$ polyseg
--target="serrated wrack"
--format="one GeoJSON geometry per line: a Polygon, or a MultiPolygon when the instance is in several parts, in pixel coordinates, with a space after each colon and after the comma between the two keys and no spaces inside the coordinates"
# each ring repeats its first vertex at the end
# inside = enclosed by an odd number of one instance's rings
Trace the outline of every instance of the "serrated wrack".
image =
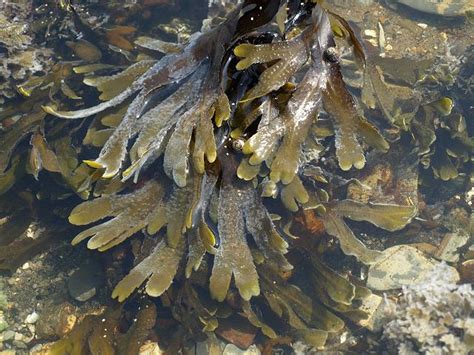
{"type": "Polygon", "coordinates": [[[341,250],[347,255],[355,256],[362,263],[369,265],[374,263],[381,257],[382,253],[378,251],[369,249],[358,239],[340,216],[335,212],[331,210],[327,210],[325,214],[323,214],[321,218],[327,233],[332,236],[337,238],[340,244],[341,250]]]}
{"type": "Polygon", "coordinates": [[[145,228],[154,214],[155,209],[160,208],[159,201],[165,192],[162,186],[155,182],[149,182],[144,187],[129,194],[105,196],[89,201],[83,203],[74,208],[69,217],[70,223],[78,225],[85,225],[102,219],[109,216],[113,218],[79,233],[72,241],[73,245],[77,244],[86,239],[90,238],[87,245],[89,249],[96,249],[103,251],[108,249],[122,242],[134,234],[145,228]]]}
{"type": "Polygon", "coordinates": [[[243,311],[250,323],[256,327],[261,329],[262,333],[271,339],[274,339],[278,337],[276,333],[270,326],[265,323],[263,319],[257,315],[257,313],[253,311],[252,304],[249,302],[244,302],[242,306],[243,311]]]}
{"type": "Polygon", "coordinates": [[[277,60],[277,62],[268,68],[260,75],[258,83],[254,87],[248,91],[242,99],[243,102],[248,101],[264,96],[273,91],[277,90],[287,83],[296,72],[306,63],[308,56],[306,51],[305,44],[301,38],[297,38],[287,42],[278,42],[270,44],[255,45],[247,44],[241,44],[234,49],[234,53],[239,57],[244,57],[237,63],[236,67],[239,71],[248,68],[251,64],[260,63],[265,63],[277,60]]]}
{"type": "Polygon", "coordinates": [[[210,280],[210,290],[212,297],[222,302],[225,298],[233,275],[235,280],[235,284],[241,296],[244,300],[248,300],[253,296],[257,296],[260,292],[258,277],[250,250],[245,239],[245,228],[243,212],[239,205],[240,199],[236,198],[241,191],[230,186],[222,186],[219,193],[218,220],[218,229],[220,244],[214,257],[214,264],[210,280]],[[233,216],[232,220],[227,216],[233,216]]]}
{"type": "Polygon", "coordinates": [[[350,200],[344,200],[336,203],[335,210],[340,215],[356,221],[367,221],[379,227],[389,231],[396,231],[403,228],[416,216],[417,210],[417,206],[403,206],[391,204],[383,204],[371,203],[365,204],[350,200]]]}
{"type": "Polygon", "coordinates": [[[157,245],[151,254],[134,267],[128,275],[118,283],[111,296],[120,302],[124,301],[131,293],[147,280],[145,288],[146,293],[153,297],[158,297],[169,288],[176,274],[180,262],[183,256],[185,243],[183,239],[174,247],[168,246],[166,241],[162,240],[157,245]]]}
{"type": "Polygon", "coordinates": [[[325,345],[328,335],[328,331],[339,331],[344,325],[343,321],[325,309],[316,309],[311,299],[296,287],[283,280],[278,276],[268,267],[260,267],[259,272],[261,279],[263,294],[273,312],[279,317],[283,317],[287,320],[290,331],[296,338],[306,342],[314,347],[321,348],[325,345]]]}
{"type": "Polygon", "coordinates": [[[181,52],[184,49],[182,45],[177,43],[171,42],[167,42],[157,39],[149,37],[144,36],[140,36],[133,42],[137,45],[144,48],[155,51],[165,54],[173,54],[181,52]]]}
{"type": "Polygon", "coordinates": [[[0,148],[0,174],[4,173],[8,166],[12,154],[20,141],[26,137],[37,129],[46,116],[46,114],[40,110],[38,111],[34,111],[28,114],[23,115],[15,124],[12,128],[0,134],[0,139],[1,143],[0,148]]]}
{"type": "Polygon", "coordinates": [[[242,297],[246,300],[259,294],[258,277],[256,273],[253,259],[246,238],[247,234],[251,235],[266,261],[281,270],[288,271],[293,269],[284,256],[287,252],[288,244],[278,233],[271,219],[256,190],[253,189],[251,184],[247,183],[239,187],[227,186],[221,187],[219,197],[218,220],[218,227],[220,244],[217,249],[214,261],[214,266],[210,282],[211,293],[217,300],[223,300],[227,293],[232,275],[234,275],[236,285],[242,297]],[[234,219],[230,220],[225,217],[232,215],[234,219]]]}
{"type": "Polygon", "coordinates": [[[121,72],[112,76],[90,77],[86,77],[83,82],[87,85],[95,87],[101,92],[99,99],[105,101],[112,99],[128,88],[136,79],[150,69],[156,62],[152,60],[145,60],[134,64],[121,72]]]}
{"type": "Polygon", "coordinates": [[[279,270],[286,271],[292,270],[294,266],[290,265],[284,256],[288,251],[288,244],[277,231],[266,208],[255,190],[249,190],[243,193],[243,197],[244,204],[240,207],[244,210],[244,214],[246,230],[251,234],[257,246],[264,256],[267,262],[276,266],[279,270]]]}
{"type": "Polygon", "coordinates": [[[312,67],[308,71],[292,96],[283,114],[283,120],[286,127],[282,142],[271,165],[271,169],[270,178],[275,182],[281,181],[285,184],[291,183],[296,175],[300,165],[300,157],[302,146],[306,139],[311,125],[316,118],[320,107],[321,97],[321,91],[324,85],[323,69],[319,64],[313,63],[312,67]]]}
{"type": "Polygon", "coordinates": [[[123,176],[125,180],[134,175],[136,180],[140,171],[143,166],[151,163],[155,160],[162,154],[170,132],[184,112],[187,107],[186,103],[197,88],[201,82],[198,78],[197,80],[191,80],[182,85],[178,90],[165,99],[159,104],[143,115],[137,125],[138,136],[130,150],[131,166],[124,171],[123,176]]]}
{"type": "Polygon", "coordinates": [[[301,181],[299,177],[295,177],[290,184],[283,187],[281,191],[281,199],[285,207],[289,210],[293,212],[297,212],[299,208],[298,204],[306,204],[309,200],[309,195],[301,181]]]}

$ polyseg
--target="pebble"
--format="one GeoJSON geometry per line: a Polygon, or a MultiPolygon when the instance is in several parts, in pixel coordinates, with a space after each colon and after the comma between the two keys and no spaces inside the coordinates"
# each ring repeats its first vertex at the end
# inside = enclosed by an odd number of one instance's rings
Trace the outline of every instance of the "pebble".
{"type": "MultiPolygon", "coordinates": [[[[426,276],[439,262],[427,257],[420,251],[412,246],[404,245],[398,245],[384,250],[381,258],[375,263],[370,266],[368,274],[367,286],[372,289],[383,291],[400,288],[405,285],[420,283],[426,276]]],[[[459,279],[459,275],[455,268],[447,266],[447,270],[450,272],[449,277],[455,284],[459,279]]]]}
{"type": "Polygon", "coordinates": [[[162,355],[163,353],[158,344],[154,342],[150,342],[141,346],[139,350],[139,354],[137,355],[162,355]]]}
{"type": "Polygon", "coordinates": [[[246,349],[250,347],[254,342],[257,332],[257,328],[250,324],[245,318],[238,316],[233,316],[225,319],[219,320],[219,327],[215,330],[216,334],[223,338],[226,342],[231,343],[242,349],[246,349]]]}
{"type": "Polygon", "coordinates": [[[462,280],[465,283],[474,283],[474,259],[473,259],[463,262],[460,268],[460,272],[462,280]]]}
{"type": "Polygon", "coordinates": [[[377,38],[377,32],[375,30],[367,29],[365,30],[364,31],[364,35],[368,37],[375,38],[377,38]]]}
{"type": "Polygon", "coordinates": [[[417,23],[417,26],[423,29],[425,29],[429,26],[427,24],[423,23],[417,23]]]}
{"type": "Polygon", "coordinates": [[[223,355],[260,355],[261,353],[260,351],[255,344],[249,347],[248,349],[244,350],[239,349],[238,347],[232,344],[228,344],[225,348],[223,352],[223,355]]]}
{"type": "Polygon", "coordinates": [[[74,306],[66,302],[58,305],[52,304],[46,305],[40,316],[35,328],[37,335],[42,338],[63,337],[72,330],[78,318],[74,315],[75,311],[74,306]]]}
{"type": "Polygon", "coordinates": [[[25,323],[30,324],[35,324],[39,317],[38,313],[34,312],[26,316],[25,323]]]}
{"type": "Polygon", "coordinates": [[[84,302],[90,299],[96,295],[98,288],[103,284],[102,276],[100,273],[101,265],[94,261],[88,263],[83,265],[70,276],[67,282],[68,291],[72,298],[80,302],[84,302]]]}
{"type": "MultiPolygon", "coordinates": [[[[4,331],[3,330],[7,329],[8,325],[9,324],[3,323],[0,325],[0,331],[4,331]]],[[[1,334],[0,336],[0,343],[1,341],[1,334]]]]}
{"type": "Polygon", "coordinates": [[[462,247],[468,243],[470,239],[470,235],[461,231],[456,232],[458,233],[447,233],[443,238],[436,254],[434,255],[439,259],[444,260],[453,263],[458,262],[460,257],[459,253],[462,247]]]}
{"type": "Polygon", "coordinates": [[[28,348],[27,344],[26,344],[22,341],[16,340],[14,341],[13,342],[13,346],[19,349],[26,349],[28,348]]]}
{"type": "Polygon", "coordinates": [[[27,262],[23,264],[22,267],[23,270],[26,270],[30,268],[30,264],[27,262]]]}
{"type": "Polygon", "coordinates": [[[11,330],[7,330],[0,335],[2,340],[4,341],[8,341],[14,339],[15,337],[15,332],[11,330]]]}

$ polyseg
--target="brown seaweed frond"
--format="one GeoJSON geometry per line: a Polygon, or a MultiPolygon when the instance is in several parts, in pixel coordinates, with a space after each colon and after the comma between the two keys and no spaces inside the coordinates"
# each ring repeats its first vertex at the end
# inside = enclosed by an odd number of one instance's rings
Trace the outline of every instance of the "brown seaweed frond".
{"type": "Polygon", "coordinates": [[[373,125],[363,118],[357,111],[355,100],[345,87],[337,58],[334,58],[335,44],[329,20],[326,11],[316,6],[313,11],[311,24],[301,35],[304,39],[297,37],[289,42],[278,42],[267,45],[238,45],[234,51],[237,55],[245,57],[238,65],[237,69],[242,69],[255,62],[284,58],[264,71],[258,84],[247,93],[244,99],[248,96],[257,97],[268,94],[269,90],[259,90],[266,84],[272,90],[282,87],[296,72],[301,67],[301,63],[291,71],[285,71],[285,76],[269,76],[270,85],[262,79],[263,75],[281,62],[292,59],[291,52],[298,50],[310,54],[311,62],[305,75],[292,94],[283,110],[265,125],[260,124],[256,132],[244,143],[243,152],[250,155],[248,162],[254,166],[266,161],[271,170],[270,177],[273,181],[288,184],[292,181],[301,165],[301,150],[311,126],[315,123],[317,115],[322,107],[333,118],[336,138],[336,153],[341,169],[347,170],[354,166],[360,169],[365,165],[365,159],[362,147],[358,141],[359,136],[370,145],[377,149],[388,150],[388,144],[373,125]],[[270,56],[269,48],[281,50],[281,57],[274,53],[270,56]],[[254,96],[254,91],[260,93],[254,96]]]}
{"type": "Polygon", "coordinates": [[[266,209],[263,205],[254,189],[247,183],[241,187],[227,186],[222,186],[219,191],[218,220],[218,233],[220,244],[217,248],[210,283],[211,295],[218,300],[222,301],[225,297],[229,288],[232,275],[234,276],[236,286],[245,301],[260,293],[258,277],[251,251],[245,238],[246,234],[250,234],[267,262],[276,266],[282,270],[289,270],[293,268],[283,256],[287,251],[288,244],[277,232],[266,209]],[[231,215],[235,217],[232,220],[226,217],[231,215]]]}
{"type": "Polygon", "coordinates": [[[130,194],[105,196],[78,205],[71,213],[69,219],[70,223],[77,225],[86,225],[110,216],[115,217],[103,223],[88,229],[82,232],[75,237],[72,243],[77,244],[89,237],[88,248],[93,249],[106,250],[122,242],[126,239],[153,223],[162,211],[162,208],[159,202],[164,193],[162,186],[155,182],[149,182],[142,188],[130,194]]]}
{"type": "Polygon", "coordinates": [[[291,334],[296,338],[316,348],[321,348],[325,345],[329,332],[336,332],[341,330],[344,326],[344,322],[338,317],[324,306],[313,300],[300,289],[294,285],[284,280],[267,267],[262,267],[260,274],[263,294],[271,309],[280,318],[286,320],[291,334]]]}
{"type": "MultiPolygon", "coordinates": [[[[179,108],[169,113],[174,121],[164,123],[165,127],[157,133],[158,137],[152,148],[147,140],[144,147],[136,146],[136,151],[140,147],[140,156],[133,156],[132,168],[127,175],[143,165],[148,157],[157,153],[167,132],[173,128],[165,154],[165,171],[180,186],[184,186],[189,169],[188,165],[189,147],[192,135],[195,130],[197,138],[193,159],[197,171],[202,173],[204,169],[204,154],[211,163],[215,158],[215,143],[213,143],[212,119],[215,115],[216,122],[219,126],[222,121],[228,118],[226,99],[219,89],[220,82],[219,69],[224,53],[222,45],[231,39],[236,18],[226,21],[222,26],[192,40],[188,46],[180,53],[167,55],[152,66],[150,62],[138,63],[113,78],[87,78],[86,82],[99,88],[103,93],[103,99],[109,100],[92,108],[71,112],[60,112],[49,106],[43,107],[48,113],[64,118],[75,119],[85,117],[102,112],[107,109],[118,105],[133,95],[135,95],[120,123],[105,143],[97,159],[86,161],[91,167],[105,169],[103,178],[111,178],[120,171],[127,152],[126,146],[130,139],[150,127],[143,125],[144,121],[156,119],[156,109],[149,113],[144,112],[144,108],[153,95],[161,90],[170,90],[176,83],[178,87],[167,102],[168,106],[181,95],[181,105],[184,99],[188,99],[179,116],[179,108]],[[190,88],[182,87],[187,82],[194,84],[192,92],[203,91],[204,96],[191,98],[184,96],[191,92],[190,88]],[[123,78],[128,79],[118,85],[113,84],[123,78]],[[126,85],[127,80],[134,80],[130,86],[126,85]],[[127,87],[119,93],[117,87],[127,87]],[[150,152],[145,156],[146,151],[150,152]]],[[[147,133],[149,140],[154,132],[147,133]]]]}
{"type": "Polygon", "coordinates": [[[108,308],[100,314],[94,315],[87,315],[67,336],[52,344],[47,353],[53,355],[90,353],[99,354],[113,354],[117,353],[130,354],[136,354],[148,338],[150,333],[156,322],[157,313],[156,306],[152,303],[145,303],[135,316],[135,320],[125,333],[120,332],[120,325],[123,317],[124,311],[122,306],[108,308]]]}
{"type": "Polygon", "coordinates": [[[326,212],[320,216],[328,234],[338,239],[342,250],[345,254],[354,256],[360,261],[365,264],[372,264],[381,256],[381,252],[369,249],[358,239],[344,221],[343,218],[348,218],[357,221],[367,221],[383,229],[390,231],[395,231],[404,228],[415,216],[417,212],[416,206],[405,206],[385,204],[374,204],[370,203],[366,204],[349,200],[342,200],[344,201],[331,202],[325,205],[326,212]]]}

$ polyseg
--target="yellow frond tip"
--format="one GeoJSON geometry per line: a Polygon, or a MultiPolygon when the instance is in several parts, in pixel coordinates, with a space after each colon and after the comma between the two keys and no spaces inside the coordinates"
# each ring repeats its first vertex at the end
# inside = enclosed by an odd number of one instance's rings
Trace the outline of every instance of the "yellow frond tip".
{"type": "MultiPolygon", "coordinates": [[[[106,168],[103,165],[93,160],[83,160],[84,163],[90,167],[96,169],[101,169],[106,168]]],[[[105,173],[104,176],[102,177],[105,177],[105,173]]]]}
{"type": "Polygon", "coordinates": [[[43,106],[41,106],[44,111],[49,114],[57,116],[57,112],[55,108],[51,106],[41,105],[43,106]]]}
{"type": "Polygon", "coordinates": [[[234,50],[234,54],[239,57],[244,57],[248,55],[253,47],[253,45],[249,44],[245,43],[247,44],[241,44],[235,47],[234,50]]]}
{"type": "Polygon", "coordinates": [[[252,64],[250,60],[247,58],[240,60],[236,65],[236,69],[238,70],[242,70],[246,69],[252,64]]]}
{"type": "Polygon", "coordinates": [[[18,88],[18,92],[22,95],[26,97],[29,97],[31,95],[31,91],[29,91],[20,86],[18,88]]]}

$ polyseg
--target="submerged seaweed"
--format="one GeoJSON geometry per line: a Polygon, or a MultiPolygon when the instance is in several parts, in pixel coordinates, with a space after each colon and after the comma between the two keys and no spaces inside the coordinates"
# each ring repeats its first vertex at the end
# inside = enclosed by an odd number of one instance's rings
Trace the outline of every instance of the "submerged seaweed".
{"type": "MultiPolygon", "coordinates": [[[[369,316],[362,304],[375,295],[322,262],[326,243],[336,241],[342,252],[368,266],[377,261],[382,252],[368,248],[351,229],[345,219],[368,222],[389,232],[403,229],[417,214],[415,177],[396,199],[349,199],[352,184],[364,185],[358,180],[345,178],[351,169],[363,169],[372,156],[391,152],[388,141],[377,127],[382,125],[365,117],[363,108],[344,82],[334,33],[348,40],[373,92],[363,92],[362,102],[369,107],[378,100],[394,126],[401,127],[376,87],[384,82],[348,23],[313,1],[248,1],[235,7],[221,23],[206,31],[192,35],[185,45],[138,37],[136,45],[161,55],[144,57],[125,68],[97,62],[103,57],[86,43],[70,44],[75,51],[92,50],[81,62],[61,62],[44,76],[31,79],[17,88],[27,99],[20,107],[10,107],[0,113],[1,122],[15,118],[15,123],[1,134],[0,163],[0,192],[6,192],[27,173],[38,179],[48,171],[62,189],[49,197],[63,200],[73,192],[86,200],[70,211],[69,223],[80,226],[96,223],[73,238],[73,245],[87,240],[87,248],[104,251],[145,234],[147,247],[138,254],[129,273],[115,287],[112,296],[122,303],[141,287],[148,296],[166,299],[184,330],[190,334],[215,331],[220,319],[229,317],[231,298],[239,298],[237,309],[268,338],[288,335],[318,348],[345,328],[345,318],[356,322],[369,316]],[[294,212],[313,216],[321,225],[324,241],[309,233],[293,236],[294,212]],[[79,78],[99,92],[97,106],[73,110],[91,88],[65,83],[79,78]],[[304,285],[293,276],[303,266],[310,277],[304,285]],[[290,249],[305,255],[304,266],[292,262],[290,249]]],[[[72,352],[74,346],[113,350],[112,338],[105,343],[89,331],[100,327],[96,318],[89,318],[70,337],[54,345],[55,352],[72,352]]],[[[409,124],[420,155],[427,155],[436,135],[444,143],[438,132],[420,128],[420,122],[433,119],[435,103],[422,104],[409,124]]],[[[463,119],[453,120],[438,129],[458,132],[449,137],[466,145],[472,144],[466,130],[459,129],[463,119]]],[[[126,335],[118,335],[119,348],[128,347],[128,338],[133,326],[126,335]]],[[[451,172],[432,166],[444,181],[451,172]]],[[[461,157],[466,163],[471,151],[461,157]]]]}

